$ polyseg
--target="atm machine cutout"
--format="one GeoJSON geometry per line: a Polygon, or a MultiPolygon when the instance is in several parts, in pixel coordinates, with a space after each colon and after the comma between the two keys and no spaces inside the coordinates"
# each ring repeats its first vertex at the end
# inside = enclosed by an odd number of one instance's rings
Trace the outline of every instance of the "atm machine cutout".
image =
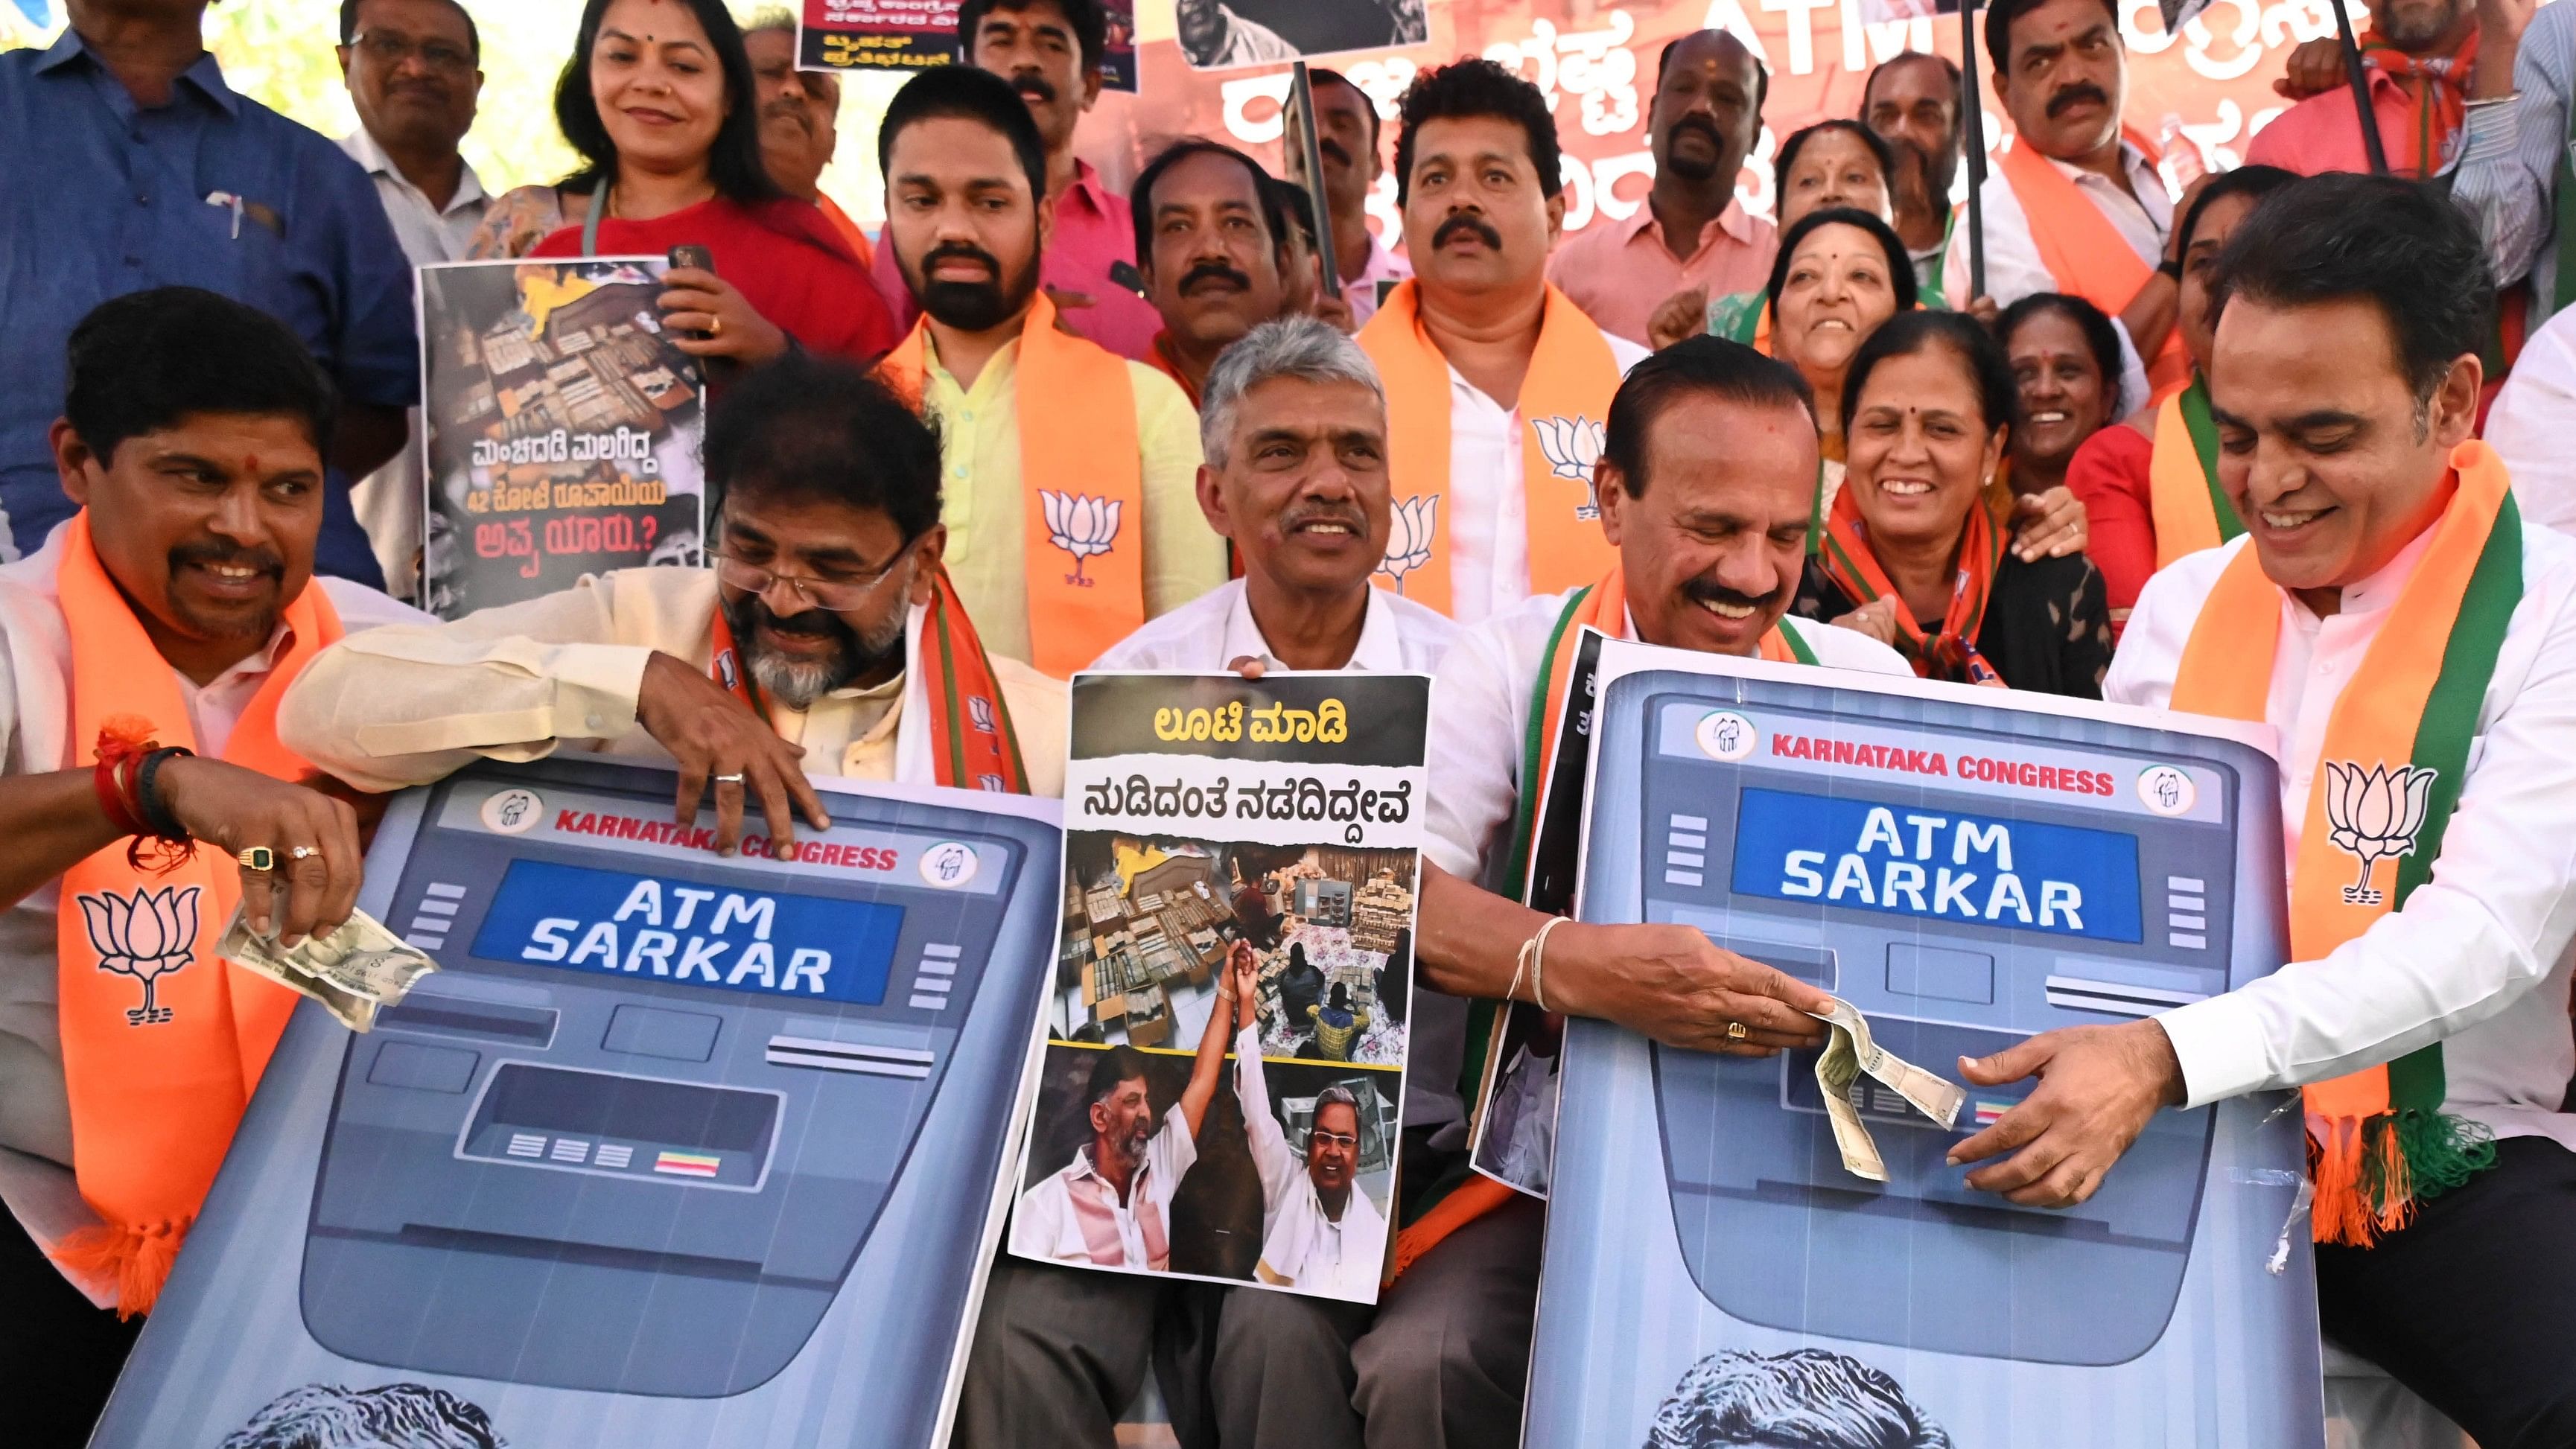
{"type": "MultiPolygon", "coordinates": [[[[2299,1182],[2297,1119],[2264,1123],[2271,1102],[2159,1113],[2092,1199],[2071,1211],[2031,1210],[1969,1188],[1944,1155],[2032,1088],[1971,1088],[1955,1129],[1937,1127],[1864,1075],[1853,1099],[1889,1170],[1876,1184],[1843,1168],[1808,1051],[1750,1060],[1666,1048],[1587,1022],[1568,1051],[1538,1358],[1568,1365],[1532,1396],[1532,1445],[1635,1441],[1691,1360],[1714,1351],[1828,1347],[1897,1376],[1961,1444],[2305,1444],[2297,1435],[2207,1433],[2213,1420],[2098,1434],[2082,1409],[2146,1387],[2189,1395],[2196,1359],[2229,1342],[2248,1382],[2316,1383],[2316,1327],[2304,1251],[2282,1276],[2262,1272],[2299,1182]],[[1620,1342],[1672,1342],[1685,1357],[1594,1373],[1592,1313],[1629,1314],[1620,1342]],[[1586,1239],[1645,1241],[1643,1262],[1588,1246],[1586,1239]]],[[[2151,727],[2139,713],[1957,690],[1818,688],[1816,671],[1708,666],[1719,674],[1648,668],[1670,653],[1633,646],[1605,653],[1580,911],[1585,920],[1675,922],[1853,1003],[1886,1049],[1954,1081],[1957,1063],[2057,1027],[2129,1021],[2246,984],[2284,959],[2277,793],[2271,759],[2251,742],[2151,727]]]]}
{"type": "Polygon", "coordinates": [[[195,1443],[210,1407],[184,1401],[212,1382],[228,1428],[299,1384],[428,1383],[480,1406],[510,1442],[574,1445],[680,1442],[715,1445],[932,1444],[1006,1198],[1003,1160],[1023,1111],[1024,1063],[1052,953],[1058,838],[1053,804],[937,791],[938,804],[825,781],[835,826],[778,860],[753,819],[745,852],[727,860],[672,824],[667,771],[567,761],[473,769],[397,800],[374,846],[362,904],[441,963],[365,1037],[300,1009],[99,1434],[99,1446],[195,1443]]]}

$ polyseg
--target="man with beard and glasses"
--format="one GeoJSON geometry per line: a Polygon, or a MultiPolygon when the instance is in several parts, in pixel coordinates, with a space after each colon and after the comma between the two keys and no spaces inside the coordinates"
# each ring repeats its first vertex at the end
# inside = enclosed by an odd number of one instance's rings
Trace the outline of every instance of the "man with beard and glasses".
{"type": "Polygon", "coordinates": [[[1195,409],[1210,368],[1229,344],[1288,309],[1281,271],[1290,233],[1261,165],[1229,145],[1186,138],[1163,151],[1140,174],[1131,201],[1137,249],[1149,295],[1164,321],[1148,361],[1179,385],[1195,409]]]}
{"type": "Polygon", "coordinates": [[[1058,204],[1044,193],[1046,158],[1035,121],[1008,84],[972,67],[944,66],[919,73],[894,96],[878,131],[889,209],[884,249],[925,311],[911,333],[880,365],[881,376],[941,425],[951,566],[961,597],[995,651],[1063,679],[1147,621],[1213,588],[1225,578],[1224,548],[1200,518],[1192,488],[1200,457],[1195,416],[1178,385],[1147,363],[1124,360],[1058,327],[1059,310],[1038,284],[1058,204]]]}
{"type": "Polygon", "coordinates": [[[1381,293],[1412,274],[1412,266],[1368,226],[1366,203],[1385,171],[1380,146],[1380,118],[1375,100],[1340,72],[1316,66],[1309,71],[1317,122],[1318,146],[1336,265],[1354,326],[1364,326],[1378,308],[1381,293]]]}
{"type": "MultiPolygon", "coordinates": [[[[2157,400],[2187,383],[2189,369],[2176,327],[2180,265],[2168,242],[2176,206],[2157,171],[2151,143],[2120,122],[2126,91],[2126,57],[2113,0],[1999,0],[1986,11],[1985,33],[1996,91],[2010,115],[2016,140],[1997,160],[1981,191],[1986,293],[1998,307],[2042,291],[2082,296],[2121,325],[2125,357],[2144,359],[2139,376],[2157,400]]],[[[1985,300],[1968,297],[1967,235],[1956,234],[1944,264],[1953,304],[1985,300]]]]}
{"type": "MultiPolygon", "coordinates": [[[[1108,190],[1096,169],[1072,151],[1078,124],[1100,94],[1107,22],[1098,0],[965,0],[956,11],[962,61],[1007,80],[1036,126],[1043,150],[1043,196],[1051,206],[1053,221],[1038,275],[1066,328],[1120,356],[1139,361],[1147,358],[1160,320],[1152,306],[1114,275],[1121,265],[1138,264],[1127,199],[1108,190]]],[[[907,327],[920,308],[890,247],[881,247],[872,274],[907,327]]]]}
{"type": "Polygon", "coordinates": [[[1865,81],[1861,119],[1896,151],[1897,163],[1891,183],[1895,227],[1913,259],[1918,279],[1918,298],[1926,305],[1944,305],[1944,260],[1956,219],[1951,194],[1962,159],[1963,139],[1960,105],[1963,78],[1956,63],[1941,55],[1907,51],[1877,65],[1865,81]]]}
{"type": "Polygon", "coordinates": [[[820,188],[820,177],[837,150],[837,116],[842,94],[840,76],[828,71],[798,69],[796,51],[798,23],[794,13],[780,6],[758,11],[742,34],[757,86],[762,157],[768,174],[788,196],[814,203],[865,268],[874,268],[875,248],[864,230],[820,188]]]}
{"type": "Polygon", "coordinates": [[[715,398],[704,447],[706,479],[716,506],[712,570],[644,566],[584,578],[568,590],[429,627],[381,631],[323,653],[279,711],[281,736],[336,776],[368,791],[386,791],[434,781],[480,758],[525,762],[567,749],[677,762],[676,822],[693,822],[712,785],[716,853],[790,858],[801,821],[820,831],[829,822],[808,775],[1049,795],[1061,793],[1065,739],[1065,688],[1011,660],[988,656],[944,571],[938,437],[884,385],[847,362],[799,355],[754,370],[715,398]],[[747,809],[759,811],[768,833],[745,830],[747,809]]]}
{"type": "Polygon", "coordinates": [[[1428,805],[1400,1176],[1407,1193],[1394,1282],[1380,1297],[1373,1327],[1353,1345],[1361,1382],[1439,1383],[1439,1393],[1393,1396],[1385,1419],[1363,1399],[1373,1443],[1436,1446],[1510,1444],[1519,1426],[1545,1211],[1539,1202],[1467,1170],[1463,1097],[1470,1016],[1492,1024],[1510,998],[1611,1021],[1683,1049],[1760,1056],[1818,1041],[1823,992],[1720,948],[1691,926],[1563,923],[1523,905],[1518,867],[1535,835],[1537,792],[1521,770],[1534,729],[1540,762],[1551,759],[1582,627],[1662,646],[1893,675],[1912,673],[1897,652],[1860,634],[1786,617],[1803,572],[1820,455],[1810,393],[1795,369],[1728,340],[1701,335],[1640,361],[1610,404],[1595,484],[1611,554],[1588,586],[1527,601],[1466,631],[1443,660],[1433,698],[1428,805]]]}
{"type": "Polygon", "coordinates": [[[1488,59],[1469,59],[1420,72],[1403,95],[1396,163],[1406,242],[1417,276],[1397,286],[1359,337],[1388,395],[1394,527],[1380,571],[1397,591],[1467,624],[1510,609],[1531,594],[1556,592],[1596,577],[1611,557],[1587,472],[1613,391],[1647,349],[1603,328],[1546,278],[1547,254],[1561,231],[1565,206],[1555,121],[1537,87],[1488,59]]]}
{"type": "Polygon", "coordinates": [[[1777,230],[1770,221],[1749,214],[1735,194],[1739,174],[1760,133],[1768,72],[1741,40],[1725,31],[1704,28],[1666,45],[1648,121],[1656,173],[1645,204],[1627,221],[1598,220],[1559,248],[1548,268],[1549,279],[1606,331],[1641,345],[1650,345],[1649,322],[1658,307],[1677,294],[1695,293],[1703,309],[1708,297],[1761,289],[1777,249],[1777,230]]]}
{"type": "Polygon", "coordinates": [[[1369,582],[1386,551],[1389,526],[1386,401],[1374,367],[1355,342],[1319,319],[1294,317],[1257,327],[1225,351],[1208,376],[1200,423],[1206,461],[1198,474],[1198,499],[1210,526],[1231,541],[1244,575],[1149,623],[1092,665],[1101,670],[1359,670],[1430,672],[1458,633],[1455,623],[1433,610],[1369,582]]]}
{"type": "MultiPolygon", "coordinates": [[[[2514,99],[2514,68],[2521,32],[2534,11],[2530,4],[2482,5],[2475,0],[2370,0],[2370,27],[2359,36],[2373,117],[2392,173],[2428,179],[2460,166],[2467,147],[2483,135],[2490,155],[2510,158],[2515,138],[2505,106],[2514,99]]],[[[2246,164],[2266,164],[2308,176],[2331,171],[2368,172],[2370,167],[2351,90],[2343,78],[2339,55],[2335,85],[2294,105],[2263,128],[2246,148],[2246,164]]]]}
{"type": "Polygon", "coordinates": [[[236,904],[290,944],[347,918],[361,878],[359,821],[348,805],[298,784],[312,767],[279,741],[274,712],[288,681],[341,633],[427,618],[369,589],[313,575],[334,397],[326,377],[286,326],[243,304],[195,289],[131,293],[96,308],[70,333],[67,392],[51,434],[59,485],[80,509],[33,556],[0,569],[0,852],[0,1202],[0,1361],[10,1365],[9,1443],[39,1449],[84,1443],[297,996],[212,954],[236,904]],[[257,846],[271,853],[258,870],[236,856],[257,846]]]}

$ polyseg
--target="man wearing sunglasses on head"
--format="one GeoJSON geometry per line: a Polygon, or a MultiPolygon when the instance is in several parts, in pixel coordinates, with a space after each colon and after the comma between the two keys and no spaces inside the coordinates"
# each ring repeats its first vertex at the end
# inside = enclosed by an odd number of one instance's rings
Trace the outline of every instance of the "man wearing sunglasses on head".
{"type": "Polygon", "coordinates": [[[1018,662],[986,655],[943,570],[937,435],[883,385],[847,362],[793,356],[750,373],[713,403],[703,457],[716,508],[714,569],[640,568],[587,577],[566,591],[439,625],[380,631],[400,637],[318,656],[280,707],[280,732],[320,768],[366,790],[429,783],[481,757],[524,762],[565,747],[678,762],[677,820],[691,822],[712,785],[718,853],[781,854],[804,822],[821,830],[827,817],[807,774],[1052,795],[1062,792],[1065,687],[1018,662]],[[744,830],[747,807],[764,816],[767,836],[744,830]]]}

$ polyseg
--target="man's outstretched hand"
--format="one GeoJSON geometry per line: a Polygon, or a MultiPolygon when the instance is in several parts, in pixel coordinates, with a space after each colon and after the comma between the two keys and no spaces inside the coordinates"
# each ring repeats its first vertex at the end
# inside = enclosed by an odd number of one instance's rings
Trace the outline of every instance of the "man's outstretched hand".
{"type": "Polygon", "coordinates": [[[1994,1123],[1951,1149],[1947,1160],[1955,1166],[2012,1155],[1966,1175],[1968,1185],[2024,1206],[2064,1208],[2087,1201],[2159,1107],[2178,1106],[2186,1099],[2182,1072],[2169,1038],[2155,1021],[2140,1021],[2121,1025],[2066,1028],[2032,1037],[1987,1058],[1960,1058],[1960,1072],[1972,1086],[1997,1086],[2036,1075],[2040,1085],[1994,1123]]]}
{"type": "Polygon", "coordinates": [[[638,697],[637,720],[679,763],[674,823],[689,826],[712,783],[717,814],[716,853],[731,856],[740,844],[746,799],[758,798],[776,845],[793,844],[798,812],[819,831],[830,829],[830,816],[801,767],[803,748],[781,739],[766,721],[708,676],[672,655],[656,652],[648,659],[638,697]]]}

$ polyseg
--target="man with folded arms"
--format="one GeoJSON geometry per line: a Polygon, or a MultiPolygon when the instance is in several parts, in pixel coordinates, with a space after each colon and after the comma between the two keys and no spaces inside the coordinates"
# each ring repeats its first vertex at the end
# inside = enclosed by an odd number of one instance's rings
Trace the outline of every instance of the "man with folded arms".
{"type": "Polygon", "coordinates": [[[1200,504],[1211,527],[1231,541],[1244,574],[1147,625],[1105,653],[1092,667],[1103,670],[1313,670],[1432,671],[1459,631],[1451,620],[1417,602],[1370,585],[1389,531],[1386,402],[1374,368],[1355,342],[1324,321],[1298,316],[1257,327],[1228,349],[1209,375],[1201,413],[1200,504]]]}
{"type": "Polygon", "coordinates": [[[2539,1449],[2576,1442],[2576,1120],[2561,1108],[2572,1069],[2568,983],[2576,928],[2567,825],[2576,792],[2576,545],[2520,515],[2501,460],[2473,435],[2494,288],[2474,225],[2446,200],[2402,180],[2336,173],[2276,192],[2237,230],[2220,262],[2209,398],[2220,432],[2220,479],[2248,535],[2178,561],[2147,583],[2104,688],[2113,701],[2266,722],[2279,734],[2292,963],[2246,987],[2136,1023],[2050,1031],[1961,1069],[1980,1086],[2038,1076],[2026,1100],[1951,1154],[1982,1165],[1966,1180],[2024,1205],[2067,1206],[2087,1199],[2156,1110],[2301,1087],[2317,1194],[2311,1214],[2323,1330],[2457,1421],[2486,1449],[2539,1449]]]}
{"type": "Polygon", "coordinates": [[[361,878],[358,820],[347,804],[297,784],[311,768],[277,737],[277,701],[301,667],[344,632],[423,616],[361,586],[313,577],[335,400],[328,380],[287,327],[248,306],[200,290],[173,288],[128,294],[94,309],[69,336],[67,398],[50,434],[60,485],[79,510],[31,557],[0,569],[0,840],[0,1137],[0,1361],[10,1365],[9,1443],[46,1449],[83,1444],[219,1164],[296,994],[213,955],[237,903],[289,945],[347,919],[361,878]]]}
{"type": "Polygon", "coordinates": [[[1804,565],[1819,457],[1811,397],[1795,370],[1731,341],[1702,335],[1638,363],[1611,402],[1596,486],[1612,557],[1589,587],[1530,600],[1465,632],[1444,660],[1434,698],[1429,803],[1401,1180],[1408,1196],[1393,1282],[1352,1352],[1371,1445],[1476,1446],[1511,1442],[1520,1422],[1544,1213],[1538,1202],[1466,1171],[1460,1086],[1473,1008],[1489,1023],[1507,999],[1610,1020],[1677,1047],[1757,1056],[1818,1041],[1825,993],[1720,948],[1690,926],[1565,923],[1520,904],[1542,802],[1539,782],[1521,778],[1525,744],[1536,725],[1539,762],[1550,760],[1582,627],[1655,645],[1911,677],[1899,655],[1868,637],[1785,617],[1804,565]]]}
{"type": "Polygon", "coordinates": [[[1548,254],[1561,229],[1565,206],[1554,118],[1537,87],[1488,60],[1469,59],[1422,72],[1403,95],[1396,157],[1398,196],[1414,278],[1396,287],[1359,336],[1388,394],[1394,524],[1381,571],[1398,592],[1467,624],[1507,611],[1533,593],[1554,593],[1598,578],[1614,555],[1600,528],[1590,472],[1601,425],[1620,377],[1647,349],[1602,329],[1546,277],[1548,254]]]}
{"type": "Polygon", "coordinates": [[[1049,795],[1062,790],[1064,688],[1016,662],[987,656],[942,567],[938,438],[873,377],[837,360],[792,357],[748,373],[712,406],[703,454],[714,517],[714,569],[634,568],[585,578],[568,590],[440,625],[384,631],[323,654],[289,695],[279,716],[282,736],[337,777],[375,792],[432,782],[480,758],[525,762],[568,748],[679,764],[674,820],[692,823],[712,784],[718,854],[740,849],[747,805],[766,817],[769,856],[793,846],[799,818],[825,829],[829,820],[807,774],[1049,795]]]}
{"type": "Polygon", "coordinates": [[[1047,156],[1027,107],[1005,81],[969,66],[939,66],[915,75],[890,102],[878,134],[889,212],[884,245],[924,315],[880,365],[880,376],[940,425],[949,561],[959,595],[994,651],[1063,679],[1145,622],[1223,582],[1226,560],[1190,495],[1199,458],[1195,417],[1178,385],[1153,366],[1120,358],[1057,327],[1058,311],[1038,283],[1059,203],[1046,196],[1047,156]]]}

